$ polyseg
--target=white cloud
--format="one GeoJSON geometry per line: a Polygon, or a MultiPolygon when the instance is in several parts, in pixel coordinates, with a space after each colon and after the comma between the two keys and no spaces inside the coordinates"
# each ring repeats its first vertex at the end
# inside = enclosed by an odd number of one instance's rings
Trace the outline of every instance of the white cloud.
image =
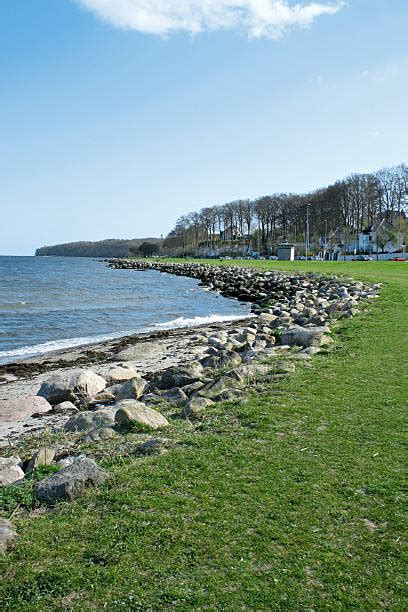
{"type": "Polygon", "coordinates": [[[205,31],[224,29],[239,29],[247,32],[249,36],[257,38],[262,37],[278,38],[294,27],[310,27],[318,16],[336,14],[345,3],[341,0],[323,0],[319,1],[301,0],[73,0],[115,26],[152,34],[165,35],[177,31],[185,31],[193,34],[205,31]]]}

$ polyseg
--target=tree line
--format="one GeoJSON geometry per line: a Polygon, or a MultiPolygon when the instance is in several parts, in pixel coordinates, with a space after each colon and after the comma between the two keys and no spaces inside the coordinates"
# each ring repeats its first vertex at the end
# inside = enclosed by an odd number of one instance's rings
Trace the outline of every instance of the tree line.
{"type": "Polygon", "coordinates": [[[346,244],[361,231],[386,220],[402,235],[407,231],[406,216],[408,209],[408,165],[401,164],[396,166],[365,174],[353,174],[326,187],[305,194],[281,193],[259,197],[253,200],[243,199],[220,205],[206,207],[181,217],[164,241],[163,248],[165,252],[196,254],[201,250],[219,249],[234,244],[244,250],[249,249],[263,253],[274,252],[279,242],[303,243],[309,235],[311,245],[334,242],[346,244]]]}

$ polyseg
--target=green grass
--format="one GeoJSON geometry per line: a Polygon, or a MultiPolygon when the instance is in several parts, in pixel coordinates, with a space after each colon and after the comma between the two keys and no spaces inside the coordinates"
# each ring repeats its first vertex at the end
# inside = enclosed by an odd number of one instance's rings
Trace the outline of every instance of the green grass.
{"type": "Polygon", "coordinates": [[[107,463],[113,475],[111,482],[73,503],[60,505],[52,512],[15,521],[20,535],[16,546],[2,559],[1,608],[7,610],[159,610],[163,609],[290,610],[403,610],[408,606],[404,592],[404,516],[403,473],[405,456],[404,415],[407,404],[408,264],[386,263],[254,262],[257,267],[344,273],[358,278],[384,282],[383,294],[358,318],[344,322],[336,332],[336,344],[329,353],[317,356],[307,365],[299,364],[294,375],[262,388],[245,403],[211,407],[194,431],[189,423],[174,419],[170,435],[178,441],[174,449],[162,456],[111,458],[107,463]]]}

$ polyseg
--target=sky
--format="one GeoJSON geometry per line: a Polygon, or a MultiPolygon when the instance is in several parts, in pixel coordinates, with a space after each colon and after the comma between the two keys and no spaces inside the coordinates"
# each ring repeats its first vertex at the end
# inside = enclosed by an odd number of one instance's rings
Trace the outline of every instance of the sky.
{"type": "Polygon", "coordinates": [[[400,0],[60,0],[0,0],[0,254],[32,255],[36,247],[64,242],[166,235],[180,215],[208,206],[278,192],[304,192],[324,186],[351,173],[371,171],[408,160],[408,0],[400,0]]]}

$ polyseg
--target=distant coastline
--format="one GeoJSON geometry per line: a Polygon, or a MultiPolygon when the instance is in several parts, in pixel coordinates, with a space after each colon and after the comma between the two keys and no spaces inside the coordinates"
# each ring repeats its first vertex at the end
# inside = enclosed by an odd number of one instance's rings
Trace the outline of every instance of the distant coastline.
{"type": "Polygon", "coordinates": [[[60,244],[49,246],[42,246],[35,251],[35,256],[50,256],[73,257],[127,257],[137,250],[145,242],[161,246],[162,240],[158,238],[148,238],[126,239],[110,239],[99,241],[83,241],[60,244]]]}

